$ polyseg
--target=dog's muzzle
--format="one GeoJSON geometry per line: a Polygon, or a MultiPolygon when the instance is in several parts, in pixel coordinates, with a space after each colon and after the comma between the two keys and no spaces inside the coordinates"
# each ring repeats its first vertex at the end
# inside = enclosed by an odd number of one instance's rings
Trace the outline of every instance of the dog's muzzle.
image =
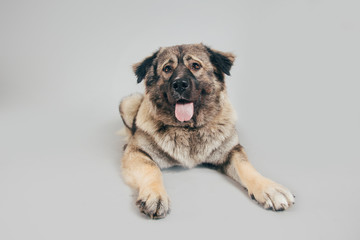
{"type": "Polygon", "coordinates": [[[168,96],[170,104],[174,104],[175,108],[174,110],[176,119],[181,122],[185,122],[191,120],[194,114],[194,102],[197,100],[199,91],[196,88],[196,84],[197,80],[195,76],[181,63],[176,69],[173,74],[169,81],[169,91],[168,96]]]}

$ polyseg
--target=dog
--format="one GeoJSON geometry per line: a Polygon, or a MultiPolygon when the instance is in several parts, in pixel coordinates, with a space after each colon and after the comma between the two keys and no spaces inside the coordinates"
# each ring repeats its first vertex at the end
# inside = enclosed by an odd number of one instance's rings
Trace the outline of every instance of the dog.
{"type": "Polygon", "coordinates": [[[123,178],[128,185],[137,190],[138,194],[136,204],[142,213],[153,219],[164,218],[170,212],[170,205],[168,195],[163,184],[161,169],[177,166],[191,168],[203,164],[214,167],[239,183],[248,191],[249,196],[265,208],[280,211],[287,209],[294,204],[294,196],[288,189],[263,176],[251,165],[243,148],[240,144],[235,127],[236,115],[227,95],[225,81],[225,75],[230,75],[230,70],[235,59],[233,54],[215,50],[203,44],[187,44],[161,48],[150,56],[133,66],[138,83],[145,81],[145,93],[129,95],[122,100],[119,107],[120,114],[126,129],[128,138],[124,148],[121,166],[123,178]]]}

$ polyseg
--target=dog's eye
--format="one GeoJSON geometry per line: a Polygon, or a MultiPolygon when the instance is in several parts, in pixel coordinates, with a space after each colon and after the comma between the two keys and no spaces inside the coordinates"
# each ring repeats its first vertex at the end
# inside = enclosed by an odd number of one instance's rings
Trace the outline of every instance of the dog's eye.
{"type": "Polygon", "coordinates": [[[195,70],[199,70],[201,67],[202,66],[198,63],[194,62],[193,64],[192,62],[191,68],[195,70]]]}
{"type": "Polygon", "coordinates": [[[172,67],[168,65],[166,66],[164,66],[163,71],[167,73],[170,73],[168,72],[172,71],[172,67]]]}

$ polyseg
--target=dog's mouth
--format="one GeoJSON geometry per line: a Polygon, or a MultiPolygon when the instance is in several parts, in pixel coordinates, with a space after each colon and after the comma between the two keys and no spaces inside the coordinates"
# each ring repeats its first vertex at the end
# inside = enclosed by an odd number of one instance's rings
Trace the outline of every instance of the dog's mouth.
{"type": "Polygon", "coordinates": [[[181,122],[188,121],[193,117],[194,113],[194,103],[183,99],[180,100],[175,103],[175,116],[177,120],[181,122]]]}

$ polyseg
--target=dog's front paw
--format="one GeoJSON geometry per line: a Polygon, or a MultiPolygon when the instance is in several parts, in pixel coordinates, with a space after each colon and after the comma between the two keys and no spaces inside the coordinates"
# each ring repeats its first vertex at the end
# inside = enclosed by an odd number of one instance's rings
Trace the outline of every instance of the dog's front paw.
{"type": "Polygon", "coordinates": [[[250,197],[255,200],[265,208],[270,209],[276,211],[282,211],[288,208],[295,203],[295,199],[293,194],[286,188],[266,178],[257,179],[251,186],[248,186],[248,192],[250,197]]]}
{"type": "Polygon", "coordinates": [[[146,190],[140,193],[138,198],[135,204],[139,207],[140,211],[152,219],[158,219],[163,218],[170,212],[169,199],[165,191],[163,191],[146,190]]]}

